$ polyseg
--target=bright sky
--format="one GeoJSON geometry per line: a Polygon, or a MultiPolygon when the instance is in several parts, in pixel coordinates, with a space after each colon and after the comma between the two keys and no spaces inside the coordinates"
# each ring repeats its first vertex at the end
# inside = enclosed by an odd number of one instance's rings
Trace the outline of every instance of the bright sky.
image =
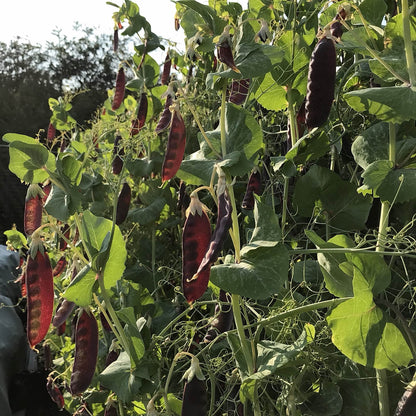
{"type": "MultiPolygon", "coordinates": [[[[107,5],[105,0],[40,0],[36,1],[30,0],[1,0],[1,6],[2,20],[0,26],[0,42],[9,43],[10,40],[19,36],[25,40],[29,40],[32,44],[44,43],[48,40],[53,40],[52,32],[56,29],[61,29],[64,34],[71,35],[74,22],[78,22],[85,26],[95,28],[97,32],[108,33],[112,34],[114,26],[112,15],[117,9],[113,6],[107,5]]],[[[140,13],[150,22],[153,32],[162,37],[178,42],[178,48],[184,50],[184,38],[182,30],[175,32],[174,25],[175,3],[170,0],[135,0],[140,9],[140,13]]],[[[121,5],[123,0],[112,0],[113,3],[121,5]]],[[[248,0],[233,0],[246,5],[248,0]]],[[[201,3],[207,4],[209,0],[200,0],[201,3]]]]}
{"type": "MultiPolygon", "coordinates": [[[[64,34],[71,35],[74,22],[78,22],[85,26],[95,28],[97,32],[113,33],[114,24],[111,16],[117,9],[113,6],[107,5],[105,0],[27,0],[11,1],[1,0],[2,21],[0,25],[0,42],[7,43],[18,36],[34,44],[43,43],[48,40],[53,40],[52,31],[60,28],[64,34]]],[[[152,27],[152,31],[158,35],[176,41],[183,42],[183,33],[175,32],[174,25],[175,4],[169,0],[136,0],[135,2],[139,5],[140,13],[148,20],[152,27]]],[[[116,4],[122,5],[123,0],[111,0],[116,4]]]]}

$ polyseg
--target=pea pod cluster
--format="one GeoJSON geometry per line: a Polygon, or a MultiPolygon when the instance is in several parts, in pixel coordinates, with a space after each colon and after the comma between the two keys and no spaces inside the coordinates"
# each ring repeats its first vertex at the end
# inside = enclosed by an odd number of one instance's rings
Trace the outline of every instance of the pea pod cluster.
{"type": "Polygon", "coordinates": [[[225,175],[219,175],[217,192],[218,200],[218,205],[216,226],[209,243],[208,248],[196,272],[192,278],[192,280],[197,279],[202,272],[209,270],[211,266],[218,258],[223,246],[224,241],[232,224],[232,208],[231,201],[226,188],[225,175]]]}

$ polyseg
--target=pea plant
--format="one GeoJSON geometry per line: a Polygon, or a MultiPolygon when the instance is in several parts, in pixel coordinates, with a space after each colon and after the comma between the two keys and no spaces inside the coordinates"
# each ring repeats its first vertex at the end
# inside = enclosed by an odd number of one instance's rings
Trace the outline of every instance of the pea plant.
{"type": "Polygon", "coordinates": [[[28,185],[24,230],[7,231],[10,246],[26,254],[22,277],[22,295],[27,297],[29,347],[41,351],[48,347],[54,358],[47,381],[48,390],[58,406],[74,414],[113,415],[373,415],[408,414],[414,386],[415,331],[414,255],[416,120],[415,19],[407,1],[367,0],[352,2],[249,0],[247,7],[224,0],[211,0],[206,5],[194,0],[177,0],[171,30],[183,28],[185,47],[157,37],[136,3],[126,0],[120,5],[108,2],[113,9],[115,54],[119,35],[132,38],[135,46],[132,58],[122,61],[106,99],[87,129],[81,130],[71,115],[71,98],[49,99],[51,133],[47,138],[8,133],[2,139],[9,144],[10,170],[28,185]],[[164,51],[165,61],[157,63],[154,51],[164,51]]]}

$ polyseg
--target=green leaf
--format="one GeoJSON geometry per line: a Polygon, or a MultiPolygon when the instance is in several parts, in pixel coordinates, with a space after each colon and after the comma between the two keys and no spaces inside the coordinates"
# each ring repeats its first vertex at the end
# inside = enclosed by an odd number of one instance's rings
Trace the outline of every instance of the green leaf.
{"type": "Polygon", "coordinates": [[[136,398],[142,386],[142,375],[148,370],[146,368],[131,370],[130,359],[126,352],[122,351],[117,360],[111,364],[99,375],[99,379],[102,384],[117,394],[118,398],[124,402],[130,402],[136,398]]]}
{"type": "Polygon", "coordinates": [[[395,123],[401,123],[412,119],[416,119],[416,108],[413,104],[416,100],[416,92],[409,87],[405,86],[396,86],[390,87],[371,88],[348,92],[344,94],[344,98],[353,109],[359,112],[367,111],[383,121],[395,123]]]}
{"type": "Polygon", "coordinates": [[[91,300],[93,289],[93,287],[96,282],[96,273],[92,270],[90,265],[86,265],[76,276],[70,283],[64,292],[63,297],[81,307],[86,307],[91,304],[91,300]]]}
{"type": "Polygon", "coordinates": [[[362,176],[364,181],[363,182],[366,187],[374,190],[383,202],[387,201],[391,203],[402,203],[416,198],[416,169],[413,168],[393,169],[393,163],[387,160],[378,160],[369,165],[363,173],[362,176]]]}
{"type": "Polygon", "coordinates": [[[383,19],[387,10],[387,6],[384,0],[364,0],[359,4],[359,8],[365,20],[369,23],[376,26],[380,26],[383,19]]]}
{"type": "Polygon", "coordinates": [[[249,378],[257,379],[261,379],[270,375],[276,373],[277,369],[284,366],[294,359],[305,347],[309,343],[313,341],[315,334],[315,328],[310,324],[306,324],[304,329],[298,339],[290,344],[283,344],[278,342],[265,340],[261,341],[257,344],[257,371],[249,378]]]}
{"type": "MultiPolygon", "coordinates": [[[[111,232],[113,224],[110,220],[93,215],[90,211],[83,211],[80,233],[84,240],[92,257],[99,253],[107,234],[111,232]]],[[[108,258],[103,271],[104,286],[108,290],[115,285],[122,275],[124,270],[127,253],[123,236],[118,226],[115,226],[113,239],[112,240],[108,258]]]]}
{"type": "Polygon", "coordinates": [[[9,153],[10,155],[9,170],[17,176],[18,178],[27,183],[40,183],[46,180],[49,176],[44,167],[48,168],[51,172],[55,170],[55,156],[47,150],[39,141],[25,135],[12,133],[8,133],[3,136],[3,140],[9,143],[9,153]]]}
{"type": "Polygon", "coordinates": [[[328,153],[330,149],[330,143],[329,138],[325,131],[321,131],[318,135],[306,136],[297,141],[293,147],[287,152],[286,157],[289,160],[293,161],[296,165],[303,164],[316,160],[328,153]]]}
{"type": "Polygon", "coordinates": [[[247,365],[241,345],[240,339],[237,334],[231,332],[227,332],[227,340],[229,344],[233,354],[233,356],[236,362],[237,368],[239,371],[241,379],[243,380],[248,377],[249,373],[247,365]]]}
{"type": "Polygon", "coordinates": [[[355,282],[354,286],[360,287],[360,291],[355,292],[354,298],[346,301],[332,310],[327,318],[328,324],[332,332],[332,342],[342,353],[352,360],[362,365],[379,369],[395,370],[401,366],[406,366],[412,358],[411,352],[400,330],[392,323],[388,319],[381,309],[374,304],[372,291],[363,289],[366,284],[362,276],[356,274],[353,280],[360,279],[362,282],[355,282]]]}
{"type": "Polygon", "coordinates": [[[376,161],[367,166],[366,170],[363,172],[362,176],[364,181],[364,185],[376,192],[381,183],[385,180],[386,177],[393,167],[393,162],[386,160],[376,160],[376,161]]]}
{"type": "Polygon", "coordinates": [[[255,226],[250,240],[250,244],[255,244],[259,241],[264,241],[273,243],[274,246],[281,240],[282,236],[278,217],[271,206],[264,202],[260,197],[256,196],[255,199],[254,214],[255,226]]]}
{"type": "Polygon", "coordinates": [[[261,105],[268,110],[275,111],[279,111],[284,110],[287,106],[286,92],[285,88],[277,83],[270,72],[264,76],[262,81],[256,91],[254,97],[258,102],[261,105]]]}
{"type": "Polygon", "coordinates": [[[316,394],[315,391],[305,402],[302,407],[307,407],[308,411],[304,413],[313,416],[335,416],[340,415],[341,410],[343,410],[343,398],[340,392],[340,387],[332,382],[325,381],[319,386],[319,390],[316,394]]]}
{"type": "Polygon", "coordinates": [[[200,3],[194,0],[182,0],[176,2],[188,8],[193,10],[199,14],[211,30],[214,35],[220,35],[222,32],[226,24],[224,20],[220,19],[215,10],[211,7],[200,3]]]}
{"type": "Polygon", "coordinates": [[[360,229],[364,228],[371,206],[371,197],[359,195],[354,184],[342,180],[339,175],[326,168],[317,165],[313,165],[309,171],[302,177],[298,181],[295,188],[293,201],[298,210],[299,215],[306,217],[313,215],[322,215],[323,220],[328,219],[330,225],[336,228],[345,229],[360,229]]]}
{"type": "Polygon", "coordinates": [[[297,261],[294,265],[293,276],[293,280],[298,283],[306,282],[317,283],[323,280],[323,275],[320,268],[320,264],[316,261],[311,259],[307,259],[304,261],[297,261]]]}
{"type": "Polygon", "coordinates": [[[15,229],[11,229],[13,230],[7,230],[3,233],[12,246],[14,248],[18,250],[22,248],[27,245],[27,240],[24,234],[15,229]]]}
{"type": "Polygon", "coordinates": [[[195,186],[204,185],[209,186],[212,172],[216,163],[216,160],[203,160],[193,159],[191,160],[186,160],[182,161],[181,167],[177,173],[178,178],[182,179],[186,183],[190,185],[197,185],[195,186]]]}
{"type": "Polygon", "coordinates": [[[264,299],[279,292],[283,284],[287,280],[288,272],[289,258],[287,250],[283,244],[280,243],[271,247],[260,247],[246,246],[246,250],[242,250],[242,259],[240,263],[224,264],[213,266],[211,269],[210,280],[217,286],[231,293],[254,299],[264,299]]]}
{"type": "Polygon", "coordinates": [[[131,221],[139,224],[140,225],[147,225],[152,223],[158,220],[162,211],[166,204],[166,200],[162,197],[158,197],[147,206],[130,210],[127,218],[131,221]]]}
{"type": "Polygon", "coordinates": [[[384,291],[389,286],[391,279],[391,273],[390,269],[383,259],[383,257],[376,253],[346,253],[346,259],[352,264],[354,276],[358,273],[360,274],[360,282],[363,278],[367,283],[367,288],[371,290],[374,296],[375,296],[384,291]]]}
{"type": "Polygon", "coordinates": [[[378,122],[360,133],[354,140],[351,147],[351,151],[357,164],[364,169],[365,169],[372,163],[378,160],[388,160],[388,150],[389,130],[388,123],[378,122]]]}
{"type": "Polygon", "coordinates": [[[53,184],[49,195],[47,199],[44,207],[48,214],[63,222],[66,222],[70,216],[74,214],[80,207],[80,198],[73,199],[72,196],[74,194],[69,194],[56,185],[53,184]]]}
{"type": "MultiPolygon", "coordinates": [[[[353,296],[352,278],[353,278],[352,274],[346,273],[339,267],[347,261],[347,256],[343,253],[318,253],[317,259],[324,277],[327,290],[332,294],[338,297],[346,297],[353,296]]],[[[335,236],[327,242],[323,240],[314,232],[310,230],[306,230],[305,233],[309,239],[313,242],[318,249],[331,248],[341,248],[354,247],[354,242],[347,237],[342,235],[335,236]]]]}

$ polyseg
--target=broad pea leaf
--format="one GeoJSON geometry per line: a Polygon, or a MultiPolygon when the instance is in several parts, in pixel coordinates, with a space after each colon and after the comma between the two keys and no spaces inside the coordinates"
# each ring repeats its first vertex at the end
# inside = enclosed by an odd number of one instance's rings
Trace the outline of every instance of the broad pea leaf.
{"type": "Polygon", "coordinates": [[[201,17],[211,30],[214,35],[220,35],[222,32],[226,24],[224,20],[219,17],[216,12],[212,7],[202,4],[194,0],[182,0],[176,2],[188,8],[193,10],[201,16],[201,17]]]}
{"type": "Polygon", "coordinates": [[[57,185],[53,184],[49,195],[45,203],[44,207],[48,214],[63,222],[66,222],[70,216],[76,212],[80,207],[81,200],[81,196],[77,192],[77,188],[71,187],[69,193],[65,191],[59,187],[57,185]]]}
{"type": "Polygon", "coordinates": [[[298,181],[295,187],[294,198],[294,205],[297,207],[299,215],[307,217],[317,214],[321,215],[326,213],[330,225],[337,228],[344,229],[360,229],[364,228],[371,206],[371,197],[359,195],[354,184],[342,180],[339,175],[326,168],[317,165],[313,165],[309,171],[302,177],[298,181]]]}
{"type": "Polygon", "coordinates": [[[3,136],[3,140],[9,143],[9,153],[10,155],[9,170],[17,176],[18,178],[27,183],[40,183],[46,180],[50,176],[43,168],[45,167],[51,171],[55,170],[55,156],[46,149],[39,141],[25,135],[13,133],[8,133],[3,136]]]}
{"type": "Polygon", "coordinates": [[[131,221],[139,224],[140,225],[147,225],[152,223],[158,220],[162,211],[166,204],[166,200],[161,196],[150,203],[150,205],[139,208],[135,208],[129,211],[127,218],[131,221]]]}
{"type": "Polygon", "coordinates": [[[389,87],[369,88],[345,93],[344,98],[353,109],[359,112],[367,111],[383,121],[395,123],[401,123],[408,120],[416,119],[416,106],[413,105],[416,100],[416,92],[409,87],[405,86],[395,86],[389,87]]]}
{"type": "Polygon", "coordinates": [[[151,380],[150,373],[151,371],[148,364],[144,362],[133,370],[131,368],[130,358],[127,353],[123,351],[120,354],[117,360],[111,364],[99,375],[99,379],[102,384],[116,393],[120,400],[124,402],[130,402],[135,398],[136,398],[143,384],[144,380],[149,381],[151,380]]]}
{"type": "Polygon", "coordinates": [[[312,416],[335,416],[340,415],[341,410],[343,410],[343,398],[340,392],[340,387],[336,384],[324,380],[319,387],[319,392],[314,392],[301,406],[305,413],[312,416]]]}
{"type": "Polygon", "coordinates": [[[227,332],[227,340],[233,353],[233,357],[235,358],[236,364],[240,374],[241,379],[243,380],[249,376],[249,373],[247,365],[242,349],[240,340],[237,334],[231,332],[227,332]]]}
{"type": "MultiPolygon", "coordinates": [[[[223,156],[222,160],[212,159],[216,157],[201,135],[197,135],[200,142],[200,149],[187,157],[182,163],[177,175],[181,179],[187,183],[197,185],[204,184],[209,185],[213,168],[217,164],[233,176],[244,176],[252,167],[255,159],[260,151],[264,147],[262,131],[259,125],[252,115],[246,110],[239,106],[227,102],[226,108],[225,121],[226,147],[226,155],[223,156]]],[[[216,151],[220,153],[221,146],[220,141],[220,126],[216,130],[207,132],[206,133],[216,151]]]]}
{"type": "MultiPolygon", "coordinates": [[[[113,222],[107,219],[93,215],[90,211],[84,211],[82,217],[80,233],[83,237],[85,242],[92,257],[98,255],[102,249],[104,240],[112,230],[113,222]]],[[[104,286],[108,290],[115,285],[122,275],[124,270],[127,253],[124,239],[118,226],[114,226],[114,233],[108,255],[108,259],[105,264],[103,271],[104,286]]]]}
{"type": "Polygon", "coordinates": [[[288,273],[289,258],[287,250],[283,244],[279,243],[278,245],[271,247],[263,247],[248,251],[239,263],[215,265],[211,269],[210,280],[216,285],[225,290],[233,294],[237,294],[254,299],[264,299],[274,294],[278,293],[287,277],[288,273]]]}
{"type": "MultiPolygon", "coordinates": [[[[346,273],[339,267],[347,261],[347,256],[343,253],[318,253],[317,259],[324,277],[326,288],[332,294],[338,297],[348,297],[353,295],[352,278],[352,273],[346,273]]],[[[315,232],[306,229],[305,233],[309,239],[313,242],[318,249],[329,248],[345,248],[354,246],[354,242],[346,236],[340,235],[332,237],[328,242],[321,239],[315,232]]]]}
{"type": "Polygon", "coordinates": [[[86,265],[83,269],[81,269],[75,277],[70,283],[66,289],[63,295],[64,298],[75,303],[76,304],[81,307],[86,307],[91,304],[91,299],[94,286],[96,282],[96,273],[92,270],[90,265],[86,265]]]}
{"type": "Polygon", "coordinates": [[[307,259],[304,261],[297,261],[294,265],[293,276],[293,280],[298,283],[305,282],[310,282],[314,283],[321,282],[323,278],[323,275],[321,271],[319,263],[316,261],[311,259],[307,259]]]}
{"type": "Polygon", "coordinates": [[[362,274],[356,270],[354,277],[354,298],[347,300],[333,309],[327,317],[328,324],[332,332],[332,340],[335,346],[345,355],[352,360],[362,365],[379,369],[395,370],[400,366],[406,366],[412,358],[411,352],[400,330],[389,320],[387,316],[373,301],[373,294],[362,274]]]}
{"type": "Polygon", "coordinates": [[[416,195],[416,169],[411,167],[399,169],[394,169],[393,163],[387,160],[379,160],[370,164],[362,174],[364,186],[374,191],[380,198],[382,202],[386,201],[391,202],[402,203],[414,199],[416,195]]]}
{"type": "Polygon", "coordinates": [[[298,140],[292,148],[287,152],[286,157],[289,160],[293,161],[296,165],[303,164],[313,161],[318,159],[329,152],[330,148],[330,143],[329,138],[325,131],[321,131],[318,135],[306,136],[298,140]]]}
{"type": "Polygon", "coordinates": [[[364,169],[365,169],[372,163],[378,160],[384,160],[388,159],[388,148],[389,130],[388,123],[382,122],[378,122],[360,133],[354,140],[351,147],[351,151],[357,164],[364,169]]]}
{"type": "Polygon", "coordinates": [[[249,378],[258,379],[263,378],[275,373],[279,368],[288,364],[310,343],[315,339],[315,327],[310,324],[306,324],[299,338],[291,344],[283,344],[278,342],[265,340],[261,341],[257,344],[257,371],[249,378]]]}
{"type": "Polygon", "coordinates": [[[376,26],[380,26],[382,21],[385,16],[386,10],[387,10],[387,6],[384,0],[364,0],[359,3],[359,8],[365,20],[369,23],[376,26]]]}
{"type": "Polygon", "coordinates": [[[269,71],[264,77],[262,81],[256,91],[254,97],[260,105],[269,110],[274,111],[279,111],[284,110],[287,106],[286,92],[285,88],[277,83],[274,78],[269,71]]]}
{"type": "Polygon", "coordinates": [[[217,286],[231,293],[256,299],[263,299],[279,292],[288,275],[289,257],[286,247],[280,242],[281,238],[281,232],[276,215],[272,209],[256,198],[254,213],[256,225],[249,243],[242,248],[241,253],[242,259],[240,263],[229,263],[213,266],[211,269],[210,280],[217,286]]]}

